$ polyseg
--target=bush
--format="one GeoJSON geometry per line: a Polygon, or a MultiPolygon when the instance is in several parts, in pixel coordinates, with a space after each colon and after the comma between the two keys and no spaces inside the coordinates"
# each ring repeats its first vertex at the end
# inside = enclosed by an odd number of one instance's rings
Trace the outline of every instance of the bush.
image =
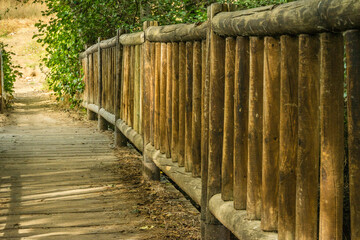
{"type": "Polygon", "coordinates": [[[12,55],[14,55],[14,53],[6,50],[7,45],[1,42],[0,43],[0,49],[2,53],[3,62],[4,84],[4,88],[6,93],[11,97],[13,96],[14,88],[14,83],[17,77],[21,77],[22,73],[18,71],[21,67],[12,63],[12,55]]]}

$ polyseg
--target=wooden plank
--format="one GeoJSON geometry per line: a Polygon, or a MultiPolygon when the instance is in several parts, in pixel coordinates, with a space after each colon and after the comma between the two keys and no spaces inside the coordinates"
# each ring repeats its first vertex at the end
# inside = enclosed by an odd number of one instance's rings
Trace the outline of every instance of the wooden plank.
{"type": "Polygon", "coordinates": [[[178,163],[181,168],[185,165],[185,158],[184,160],[185,152],[185,100],[186,94],[185,90],[186,72],[185,65],[186,67],[186,44],[180,41],[179,46],[179,150],[178,163]]]}
{"type": "Polygon", "coordinates": [[[248,155],[248,129],[249,107],[249,64],[250,60],[249,51],[249,39],[244,37],[238,37],[236,41],[235,76],[234,91],[234,146],[233,150],[234,154],[234,185],[233,190],[234,208],[243,210],[246,209],[247,193],[247,177],[248,155]]]}
{"type": "Polygon", "coordinates": [[[262,176],[262,208],[261,225],[263,230],[270,231],[277,230],[278,210],[278,199],[279,167],[279,134],[280,112],[280,43],[278,39],[270,37],[264,37],[264,94],[263,117],[263,153],[262,176]]]}
{"type": "Polygon", "coordinates": [[[320,190],[320,206],[319,239],[341,239],[343,226],[343,190],[344,144],[344,100],[343,96],[344,90],[344,65],[343,61],[344,53],[344,46],[342,34],[335,34],[325,33],[320,35],[321,49],[320,86],[320,115],[321,145],[320,190]]]}
{"type": "Polygon", "coordinates": [[[319,150],[320,146],[319,117],[319,98],[320,90],[319,86],[320,70],[319,54],[320,46],[318,37],[309,35],[299,35],[299,68],[298,91],[298,149],[296,181],[296,239],[308,240],[317,238],[318,220],[318,198],[319,176],[319,150]]]}
{"type": "Polygon", "coordinates": [[[165,117],[166,119],[164,127],[166,128],[165,134],[166,138],[164,144],[165,142],[165,149],[166,157],[170,158],[171,156],[171,148],[172,142],[171,144],[172,136],[172,94],[173,96],[172,86],[173,82],[172,77],[172,67],[171,60],[173,59],[172,50],[172,44],[167,42],[166,47],[167,60],[166,73],[166,107],[166,112],[165,117]]]}
{"type": "Polygon", "coordinates": [[[192,146],[192,177],[201,177],[201,93],[202,71],[202,49],[201,42],[194,42],[193,47],[193,87],[192,85],[193,92],[192,101],[193,105],[192,116],[192,131],[191,135],[192,141],[191,140],[192,146]]]}
{"type": "Polygon", "coordinates": [[[298,38],[284,35],[280,37],[281,45],[281,66],[280,89],[280,144],[279,149],[280,153],[279,164],[279,194],[278,229],[279,239],[295,239],[295,228],[296,224],[295,220],[296,192],[296,172],[298,136],[298,54],[293,54],[298,52],[298,38]]]}
{"type": "Polygon", "coordinates": [[[192,171],[192,140],[191,136],[192,132],[192,98],[193,76],[193,46],[192,42],[186,42],[186,65],[185,96],[185,171],[192,171]]]}
{"type": "Polygon", "coordinates": [[[253,220],[261,218],[261,197],[262,175],[262,139],[263,103],[263,82],[264,46],[263,39],[256,37],[250,37],[250,62],[249,85],[249,112],[248,133],[249,137],[248,146],[248,157],[247,202],[247,209],[248,218],[253,220]]]}
{"type": "Polygon", "coordinates": [[[173,161],[174,162],[178,162],[179,148],[179,100],[180,102],[179,95],[179,44],[174,42],[173,44],[172,42],[172,56],[171,60],[172,68],[172,74],[171,72],[172,78],[172,123],[171,148],[171,157],[173,161]]]}
{"type": "Polygon", "coordinates": [[[230,38],[226,38],[225,55],[225,73],[224,106],[224,128],[222,148],[221,183],[221,195],[223,200],[226,201],[233,200],[233,185],[234,177],[233,179],[234,167],[233,157],[234,149],[234,88],[235,66],[235,50],[236,42],[234,38],[228,37],[230,38]]]}
{"type": "Polygon", "coordinates": [[[159,139],[160,151],[161,153],[165,153],[165,147],[167,139],[166,116],[167,102],[166,94],[167,96],[167,89],[166,85],[167,79],[167,64],[168,66],[167,57],[167,47],[166,43],[161,43],[161,56],[160,77],[160,85],[159,89],[160,99],[159,105],[160,109],[159,113],[159,139]]]}
{"type": "Polygon", "coordinates": [[[349,31],[345,33],[346,52],[347,60],[347,77],[348,85],[347,83],[348,111],[348,128],[349,174],[350,201],[351,227],[351,239],[360,239],[360,193],[359,189],[360,183],[360,144],[359,146],[360,138],[360,113],[359,109],[360,99],[360,71],[360,33],[357,29],[353,31],[349,31]]]}

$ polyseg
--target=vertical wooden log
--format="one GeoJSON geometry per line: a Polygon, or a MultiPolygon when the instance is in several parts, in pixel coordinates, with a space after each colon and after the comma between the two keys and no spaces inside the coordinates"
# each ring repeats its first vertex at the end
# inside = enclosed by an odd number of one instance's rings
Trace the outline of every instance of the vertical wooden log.
{"type": "Polygon", "coordinates": [[[155,78],[154,87],[155,85],[154,96],[154,145],[156,149],[160,149],[160,136],[160,89],[160,85],[161,57],[161,43],[156,41],[155,46],[155,78]]]}
{"type": "Polygon", "coordinates": [[[185,106],[186,98],[185,100],[186,95],[185,93],[186,71],[186,46],[184,42],[180,42],[179,45],[179,146],[178,165],[182,168],[185,164],[185,158],[184,160],[185,152],[185,106]]]}
{"type": "Polygon", "coordinates": [[[224,126],[222,155],[221,178],[221,195],[223,200],[226,201],[233,200],[233,162],[234,140],[234,87],[235,65],[235,50],[236,42],[234,38],[230,37],[226,38],[225,57],[225,73],[224,106],[224,126]]]}
{"type": "Polygon", "coordinates": [[[133,116],[134,120],[134,127],[135,131],[139,133],[140,127],[139,128],[140,122],[140,75],[140,45],[136,45],[135,48],[134,55],[135,53],[135,65],[134,72],[135,70],[134,77],[134,112],[133,116]]]}
{"type": "Polygon", "coordinates": [[[152,70],[151,71],[152,75],[150,81],[151,79],[150,92],[150,97],[151,101],[150,106],[150,141],[153,146],[155,146],[154,142],[155,136],[155,77],[156,51],[155,43],[152,43],[151,54],[151,66],[152,70]]]}
{"type": "Polygon", "coordinates": [[[143,47],[144,45],[145,44],[137,46],[139,47],[139,54],[140,68],[139,72],[140,78],[140,91],[139,110],[139,132],[142,136],[143,134],[143,113],[143,92],[144,94],[143,85],[143,78],[144,66],[144,62],[143,47]]]}
{"type": "Polygon", "coordinates": [[[201,42],[194,42],[193,47],[193,93],[192,100],[193,104],[192,123],[192,155],[191,160],[192,158],[192,177],[201,177],[201,93],[202,71],[202,53],[201,42]]]}
{"type": "MultiPolygon", "coordinates": [[[[208,148],[209,153],[208,158],[208,201],[213,196],[221,192],[221,165],[222,153],[223,131],[223,126],[224,118],[223,114],[224,98],[225,61],[225,39],[217,35],[213,32],[211,32],[209,68],[210,66],[210,77],[209,100],[209,144],[208,148]]],[[[215,218],[211,215],[207,215],[207,221],[214,223],[216,223],[215,218]]],[[[211,5],[210,8],[214,6],[215,5],[211,5]]]]}
{"type": "Polygon", "coordinates": [[[160,134],[159,138],[160,142],[160,149],[161,153],[165,153],[165,143],[167,139],[166,138],[166,108],[167,104],[166,99],[167,90],[166,86],[167,76],[167,48],[166,43],[161,43],[161,58],[160,79],[160,122],[159,126],[160,130],[160,134]]]}
{"type": "MultiPolygon", "coordinates": [[[[114,107],[115,121],[119,120],[120,118],[121,95],[121,85],[122,63],[122,47],[119,40],[121,33],[122,35],[122,30],[118,29],[120,30],[117,30],[116,42],[115,55],[116,60],[115,61],[115,96],[114,103],[115,101],[114,107]]],[[[125,146],[127,141],[126,137],[124,136],[115,124],[115,146],[125,146]]]]}
{"type": "Polygon", "coordinates": [[[344,47],[342,34],[333,34],[325,33],[320,35],[321,47],[320,88],[321,147],[320,198],[320,210],[319,237],[321,240],[330,239],[342,239],[343,206],[343,177],[344,155],[344,101],[343,97],[344,87],[344,66],[343,62],[344,52],[344,47]]]}
{"type": "Polygon", "coordinates": [[[248,155],[248,129],[249,85],[249,64],[250,60],[249,53],[249,38],[239,37],[236,40],[235,74],[234,92],[234,146],[233,150],[234,154],[234,186],[233,192],[234,208],[243,210],[246,209],[247,193],[247,177],[248,155]]]}
{"type": "MultiPolygon", "coordinates": [[[[148,144],[152,144],[154,142],[151,142],[153,126],[153,106],[154,100],[152,92],[153,92],[154,74],[154,52],[154,44],[153,44],[146,40],[143,46],[143,64],[144,68],[143,83],[143,105],[142,103],[143,111],[143,115],[144,149],[148,144]]],[[[143,159],[143,175],[145,179],[154,180],[160,180],[160,171],[154,163],[150,157],[144,154],[143,159]]],[[[157,22],[151,22],[145,21],[143,27],[144,31],[150,26],[157,25],[157,22]]]]}
{"type": "Polygon", "coordinates": [[[264,88],[263,123],[263,147],[262,182],[262,214],[261,221],[262,229],[269,231],[277,230],[278,208],[278,186],[279,146],[279,134],[280,112],[280,46],[278,38],[266,37],[264,40],[264,88]]]}
{"type": "Polygon", "coordinates": [[[128,116],[129,126],[133,127],[133,121],[134,103],[134,76],[135,70],[134,72],[135,60],[135,55],[134,46],[129,46],[129,86],[128,105],[128,116]]]}
{"type": "Polygon", "coordinates": [[[357,29],[353,31],[349,31],[345,33],[347,64],[347,80],[348,82],[347,86],[348,106],[347,105],[348,113],[348,130],[349,174],[350,205],[351,225],[351,239],[360,239],[360,192],[358,188],[360,185],[360,115],[360,33],[357,29]]]}
{"type": "Polygon", "coordinates": [[[123,93],[124,97],[124,119],[127,124],[127,125],[132,126],[130,125],[129,110],[129,106],[130,100],[129,102],[130,96],[129,97],[130,92],[130,88],[129,90],[130,84],[130,59],[131,61],[130,52],[130,46],[125,46],[124,53],[124,59],[125,57],[124,66],[124,89],[123,93]]]}
{"type": "Polygon", "coordinates": [[[298,64],[298,54],[293,54],[298,52],[298,37],[282,36],[280,40],[281,42],[281,54],[280,107],[280,150],[279,173],[279,196],[278,229],[279,239],[290,240],[295,239],[295,217],[296,195],[296,173],[298,134],[298,64]]]}
{"type": "Polygon", "coordinates": [[[0,112],[3,113],[4,111],[4,96],[2,95],[6,94],[4,92],[4,81],[3,58],[2,50],[0,48],[0,85],[1,83],[0,89],[1,93],[0,91],[0,112]]]}
{"type": "Polygon", "coordinates": [[[317,36],[303,35],[299,35],[299,67],[298,90],[298,145],[297,162],[296,193],[296,239],[305,240],[317,239],[318,211],[319,165],[319,149],[320,145],[319,122],[319,96],[320,92],[319,85],[320,70],[319,55],[319,41],[317,36]]]}
{"type": "Polygon", "coordinates": [[[172,82],[173,84],[172,75],[172,66],[171,62],[173,58],[172,51],[172,45],[171,43],[167,43],[166,48],[167,59],[166,74],[166,118],[165,125],[166,129],[165,136],[166,136],[165,143],[165,152],[167,157],[170,158],[171,156],[171,146],[172,126],[172,82]]]}
{"type": "MultiPolygon", "coordinates": [[[[100,110],[102,108],[103,100],[102,93],[103,95],[103,73],[102,75],[103,69],[103,55],[102,50],[100,46],[101,39],[99,37],[98,40],[98,105],[100,110]]],[[[101,131],[107,130],[107,123],[105,119],[99,114],[98,115],[98,129],[101,131]]]]}
{"type": "Polygon", "coordinates": [[[178,161],[179,149],[179,44],[174,42],[173,44],[172,42],[172,55],[171,59],[172,69],[172,123],[171,148],[171,155],[173,162],[177,162],[178,161]]]}
{"type": "MultiPolygon", "coordinates": [[[[94,89],[93,85],[94,85],[93,73],[92,54],[88,54],[87,57],[87,81],[88,89],[87,104],[94,103],[93,100],[94,94],[94,89]]],[[[87,109],[87,116],[88,120],[96,120],[96,113],[91,111],[92,110],[87,109]]]]}
{"type": "Polygon", "coordinates": [[[209,30],[207,34],[207,39],[202,42],[202,89],[201,118],[201,178],[201,185],[202,189],[201,194],[201,204],[202,208],[201,213],[201,235],[204,240],[206,236],[206,229],[207,227],[206,220],[207,210],[206,212],[208,202],[207,201],[207,190],[208,168],[208,146],[209,142],[208,139],[209,131],[208,133],[209,119],[209,87],[210,71],[210,67],[208,66],[210,57],[209,54],[210,54],[209,47],[210,45],[209,30]]]}
{"type": "Polygon", "coordinates": [[[262,199],[261,197],[262,175],[262,141],[263,129],[262,125],[263,119],[263,75],[264,53],[264,46],[263,39],[256,37],[250,37],[250,62],[249,85],[249,111],[248,134],[249,139],[248,142],[248,171],[247,178],[248,176],[247,185],[247,212],[248,218],[253,220],[261,218],[261,203],[262,199]]]}
{"type": "Polygon", "coordinates": [[[185,86],[186,90],[185,97],[186,101],[185,106],[185,171],[191,171],[192,169],[192,144],[191,140],[192,128],[192,95],[193,73],[193,46],[192,42],[187,42],[186,45],[186,79],[185,86]]]}

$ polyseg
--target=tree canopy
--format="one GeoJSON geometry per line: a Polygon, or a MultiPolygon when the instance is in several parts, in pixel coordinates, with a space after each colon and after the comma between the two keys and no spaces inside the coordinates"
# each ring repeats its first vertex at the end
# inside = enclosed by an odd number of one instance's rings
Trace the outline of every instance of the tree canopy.
{"type": "MultiPolygon", "coordinates": [[[[115,36],[116,30],[120,28],[128,32],[138,31],[141,30],[142,23],[147,20],[153,20],[158,21],[160,25],[180,23],[188,23],[201,22],[206,20],[206,7],[217,0],[131,0],[133,1],[124,0],[34,0],[34,2],[40,2],[47,5],[48,9],[42,14],[50,18],[49,22],[40,22],[36,24],[39,30],[39,34],[35,35],[39,42],[46,46],[47,56],[43,59],[43,63],[49,70],[47,77],[50,88],[54,90],[60,100],[69,99],[73,106],[79,103],[78,94],[82,92],[84,88],[79,65],[79,53],[83,51],[85,46],[96,43],[98,37],[105,39],[115,36]]],[[[265,5],[285,3],[291,0],[239,0],[235,1],[219,1],[222,2],[230,2],[239,5],[239,8],[251,8],[265,5]]]]}

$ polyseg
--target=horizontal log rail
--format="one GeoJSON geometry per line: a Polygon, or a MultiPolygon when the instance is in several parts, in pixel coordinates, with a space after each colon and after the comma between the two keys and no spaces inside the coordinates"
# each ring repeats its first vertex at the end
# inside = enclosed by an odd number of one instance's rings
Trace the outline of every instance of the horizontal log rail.
{"type": "Polygon", "coordinates": [[[275,36],[284,34],[291,35],[295,35],[303,33],[312,34],[324,32],[339,32],[351,29],[355,29],[360,27],[360,1],[356,0],[301,0],[279,5],[274,5],[252,9],[232,12],[223,12],[216,15],[211,23],[214,31],[221,36],[275,36]]]}

